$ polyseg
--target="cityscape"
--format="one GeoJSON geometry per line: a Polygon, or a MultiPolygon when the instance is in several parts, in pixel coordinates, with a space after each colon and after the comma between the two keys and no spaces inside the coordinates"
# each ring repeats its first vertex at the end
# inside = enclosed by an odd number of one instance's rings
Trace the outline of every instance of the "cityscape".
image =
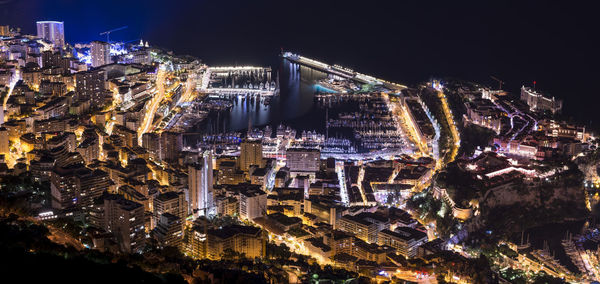
{"type": "Polygon", "coordinates": [[[418,84],[397,82],[350,67],[307,55],[301,50],[281,48],[275,65],[207,64],[204,58],[180,54],[141,38],[133,41],[114,40],[129,26],[110,26],[87,42],[69,42],[70,23],[60,19],[32,21],[27,28],[0,20],[0,251],[7,280],[19,274],[20,282],[127,283],[598,283],[600,279],[600,210],[600,153],[597,134],[587,123],[566,117],[563,109],[574,101],[551,95],[532,81],[514,90],[492,73],[489,83],[439,76],[422,79],[418,84]]]}

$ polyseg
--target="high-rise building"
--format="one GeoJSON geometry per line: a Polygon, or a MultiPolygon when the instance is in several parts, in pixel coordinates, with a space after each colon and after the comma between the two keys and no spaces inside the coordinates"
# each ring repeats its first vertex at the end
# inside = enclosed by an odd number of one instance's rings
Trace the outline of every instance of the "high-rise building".
{"type": "Polygon", "coordinates": [[[106,231],[113,234],[122,252],[130,253],[140,251],[143,247],[145,243],[144,212],[144,205],[126,199],[122,196],[118,195],[107,195],[104,199],[103,209],[104,221],[103,223],[106,231]]]}
{"type": "Polygon", "coordinates": [[[110,52],[110,44],[105,42],[99,41],[93,41],[91,44],[91,48],[90,52],[91,58],[91,63],[92,67],[96,67],[112,63],[110,52]]]}
{"type": "Polygon", "coordinates": [[[204,212],[209,215],[215,214],[213,195],[213,178],[212,157],[212,153],[209,151],[205,151],[198,163],[193,164],[188,166],[188,177],[189,199],[192,212],[197,211],[197,215],[204,215],[204,212]]]}
{"type": "Polygon", "coordinates": [[[57,47],[64,47],[65,43],[64,34],[64,22],[52,21],[37,21],[37,37],[41,38],[51,42],[57,47]]]}
{"type": "Polygon", "coordinates": [[[180,133],[166,131],[161,133],[160,140],[160,158],[161,160],[170,162],[178,160],[180,150],[182,149],[182,137],[180,133]]]}
{"type": "Polygon", "coordinates": [[[291,148],[286,151],[287,166],[291,172],[315,172],[319,170],[320,166],[320,152],[318,149],[296,148],[291,148]]]}
{"type": "Polygon", "coordinates": [[[168,213],[177,217],[181,220],[184,220],[187,216],[188,205],[183,192],[177,192],[172,191],[163,193],[154,198],[153,207],[154,210],[153,215],[154,220],[153,227],[160,221],[161,215],[168,213]]]}
{"type": "Polygon", "coordinates": [[[0,36],[10,36],[10,29],[8,25],[0,25],[0,36]]]}
{"type": "Polygon", "coordinates": [[[240,147],[241,148],[240,152],[239,165],[241,170],[246,171],[251,167],[249,166],[255,165],[259,167],[263,167],[263,159],[262,155],[263,153],[263,149],[261,140],[247,140],[242,141],[240,147]]]}
{"type": "Polygon", "coordinates": [[[77,96],[82,100],[89,100],[91,105],[93,105],[97,107],[101,107],[104,103],[106,93],[105,78],[105,70],[98,69],[84,72],[80,72],[75,74],[76,84],[76,88],[77,96]]]}

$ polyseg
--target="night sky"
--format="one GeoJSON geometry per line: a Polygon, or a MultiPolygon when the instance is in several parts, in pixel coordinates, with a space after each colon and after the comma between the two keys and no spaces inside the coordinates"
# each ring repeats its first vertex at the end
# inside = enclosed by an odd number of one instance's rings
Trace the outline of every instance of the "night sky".
{"type": "Polygon", "coordinates": [[[57,0],[53,1],[31,0],[0,0],[0,24],[22,27],[24,32],[35,33],[35,20],[60,20],[65,22],[66,41],[73,43],[102,39],[99,32],[126,25],[128,29],[114,33],[111,38],[115,40],[149,40],[150,44],[173,50],[177,53],[194,55],[211,65],[240,64],[275,65],[280,47],[331,63],[339,63],[390,80],[411,84],[428,79],[432,76],[450,76],[496,85],[488,76],[493,75],[506,81],[508,90],[516,92],[520,86],[536,80],[538,88],[566,100],[564,113],[586,123],[594,119],[593,127],[600,130],[600,117],[594,118],[598,104],[599,50],[598,42],[600,22],[595,1],[426,1],[347,1],[308,0],[298,1],[282,0],[274,1],[226,0],[196,1],[57,0]]]}

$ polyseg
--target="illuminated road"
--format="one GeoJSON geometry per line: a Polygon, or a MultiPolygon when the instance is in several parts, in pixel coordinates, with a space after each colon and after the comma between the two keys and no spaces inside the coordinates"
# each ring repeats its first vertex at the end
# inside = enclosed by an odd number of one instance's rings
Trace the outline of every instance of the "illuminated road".
{"type": "Polygon", "coordinates": [[[6,110],[7,106],[7,102],[13,91],[16,84],[20,79],[21,81],[21,73],[19,68],[18,67],[15,71],[15,72],[9,85],[9,89],[7,94],[4,99],[3,104],[3,109],[6,110]]]}
{"type": "Polygon", "coordinates": [[[336,160],[335,169],[338,176],[339,183],[340,189],[341,200],[342,202],[345,206],[349,206],[349,198],[347,190],[346,181],[344,170],[344,164],[343,160],[336,160]]]}
{"type": "Polygon", "coordinates": [[[184,90],[174,107],[170,109],[168,114],[161,121],[157,122],[157,124],[150,127],[150,130],[154,132],[161,133],[166,129],[170,129],[175,122],[181,117],[181,112],[183,112],[184,104],[192,101],[198,97],[197,86],[197,80],[198,76],[197,71],[192,71],[188,76],[185,85],[178,81],[167,88],[166,94],[169,94],[179,86],[183,86],[184,90]]]}
{"type": "Polygon", "coordinates": [[[402,129],[409,139],[411,141],[417,146],[420,153],[420,155],[427,156],[429,153],[426,141],[423,141],[417,133],[417,127],[416,123],[412,120],[409,114],[409,110],[399,102],[390,102],[389,95],[385,94],[384,98],[393,114],[394,121],[397,123],[397,128],[402,129]]]}
{"type": "Polygon", "coordinates": [[[144,133],[147,133],[151,126],[154,119],[154,116],[161,102],[165,96],[165,85],[166,72],[161,65],[158,69],[157,74],[156,83],[155,81],[156,92],[152,98],[147,102],[144,108],[145,112],[140,128],[138,130],[138,145],[142,146],[142,137],[144,133]]]}
{"type": "Polygon", "coordinates": [[[362,185],[364,177],[364,173],[365,171],[363,166],[362,165],[359,169],[359,173],[357,181],[357,185],[363,201],[364,205],[367,205],[367,198],[362,185]]]}
{"type": "Polygon", "coordinates": [[[184,92],[181,97],[177,104],[178,105],[182,103],[188,102],[193,100],[194,96],[194,93],[196,89],[196,75],[195,73],[191,73],[188,77],[185,84],[184,92]]]}
{"type": "MultiPolygon", "coordinates": [[[[438,96],[441,102],[445,117],[449,126],[453,142],[449,153],[450,157],[447,161],[448,163],[453,162],[457,155],[460,145],[460,136],[457,128],[450,108],[449,107],[446,96],[442,91],[438,91],[438,96]]],[[[439,170],[445,166],[439,162],[438,164],[439,170]]]]}
{"type": "MultiPolygon", "coordinates": [[[[19,219],[24,220],[40,225],[45,226],[49,231],[48,239],[53,242],[64,245],[68,245],[80,251],[86,248],[84,246],[81,242],[59,228],[54,227],[51,223],[44,222],[30,216],[19,216],[19,219]]],[[[11,212],[18,215],[18,212],[11,212]]]]}

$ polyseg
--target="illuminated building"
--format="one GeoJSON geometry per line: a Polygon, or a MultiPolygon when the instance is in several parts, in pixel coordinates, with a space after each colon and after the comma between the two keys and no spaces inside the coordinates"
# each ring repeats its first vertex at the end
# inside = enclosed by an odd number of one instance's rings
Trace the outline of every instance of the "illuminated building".
{"type": "Polygon", "coordinates": [[[9,150],[9,135],[8,130],[4,127],[0,127],[0,154],[7,155],[10,153],[9,150]]]}
{"type": "Polygon", "coordinates": [[[264,168],[255,168],[252,170],[251,168],[250,183],[254,185],[266,185],[268,174],[269,172],[264,168]]]}
{"type": "Polygon", "coordinates": [[[350,233],[354,234],[358,238],[364,241],[369,243],[373,243],[377,241],[378,225],[365,219],[360,216],[344,215],[338,222],[337,229],[350,233]]]}
{"type": "Polygon", "coordinates": [[[320,166],[320,151],[317,149],[291,148],[286,151],[287,166],[291,172],[315,172],[319,170],[320,166]]]}
{"type": "Polygon", "coordinates": [[[304,244],[307,250],[311,256],[320,258],[324,260],[324,259],[328,259],[332,256],[331,254],[332,252],[331,247],[323,243],[324,242],[320,239],[314,238],[311,238],[304,240],[304,244]]]}
{"type": "Polygon", "coordinates": [[[218,166],[218,171],[217,184],[228,184],[232,185],[239,184],[245,182],[245,176],[244,172],[238,169],[235,161],[231,160],[222,160],[224,161],[219,161],[218,166]]]}
{"type": "Polygon", "coordinates": [[[341,211],[342,207],[330,200],[317,197],[319,196],[312,196],[309,198],[304,200],[304,212],[315,215],[318,221],[326,223],[333,226],[334,229],[337,228],[337,222],[341,217],[341,211]]]}
{"type": "Polygon", "coordinates": [[[553,137],[564,138],[568,138],[584,142],[586,141],[585,128],[584,126],[580,126],[570,125],[566,123],[554,121],[554,120],[545,119],[538,122],[538,130],[544,132],[546,136],[553,137]]]}
{"type": "Polygon", "coordinates": [[[178,192],[170,191],[168,192],[162,193],[155,197],[153,201],[153,210],[154,208],[153,216],[154,220],[153,227],[159,223],[160,219],[163,214],[167,213],[176,217],[184,221],[188,214],[187,213],[188,207],[184,192],[178,192]]]}
{"type": "Polygon", "coordinates": [[[212,155],[210,151],[205,151],[199,162],[188,166],[188,177],[189,199],[192,212],[196,212],[200,215],[204,215],[206,214],[211,215],[215,213],[214,207],[213,182],[212,155]]]}
{"type": "Polygon", "coordinates": [[[3,125],[3,126],[8,132],[8,136],[10,141],[15,141],[24,134],[27,133],[26,128],[27,130],[27,126],[25,120],[9,120],[11,121],[6,121],[3,125]]]}
{"type": "Polygon", "coordinates": [[[47,50],[41,53],[41,60],[42,64],[39,66],[45,68],[50,68],[46,70],[41,74],[48,75],[48,72],[55,72],[59,70],[61,69],[59,68],[51,68],[54,67],[62,67],[64,70],[61,71],[65,71],[69,70],[69,67],[67,63],[66,67],[64,63],[63,57],[60,53],[51,51],[52,50],[47,50]]]}
{"type": "Polygon", "coordinates": [[[51,138],[46,141],[46,145],[48,149],[52,149],[56,148],[60,146],[64,146],[67,152],[74,152],[77,146],[76,136],[74,133],[70,132],[64,132],[60,134],[51,138]]]}
{"type": "Polygon", "coordinates": [[[302,188],[277,188],[273,189],[267,198],[267,204],[270,211],[279,207],[283,207],[283,211],[286,215],[291,216],[302,217],[302,208],[304,204],[304,193],[302,188]]]}
{"type": "Polygon", "coordinates": [[[164,213],[159,216],[159,219],[156,227],[153,229],[152,234],[158,242],[160,246],[165,247],[169,246],[174,247],[179,247],[182,241],[183,235],[183,222],[181,218],[168,213],[164,213]]]}
{"type": "Polygon", "coordinates": [[[354,249],[353,247],[355,242],[355,237],[343,231],[334,230],[329,233],[323,235],[323,242],[327,245],[331,247],[332,251],[332,255],[334,255],[342,253],[351,254],[354,249]]]}
{"type": "Polygon", "coordinates": [[[91,206],[94,198],[100,197],[111,185],[111,181],[107,173],[101,170],[92,170],[80,164],[75,164],[63,167],[59,166],[53,169],[50,180],[52,200],[52,208],[63,209],[75,206],[86,208],[91,206]]]}
{"type": "Polygon", "coordinates": [[[105,71],[100,69],[96,70],[81,72],[75,73],[76,87],[76,93],[77,97],[81,100],[89,100],[94,107],[99,108],[104,104],[106,94],[105,77],[105,71]]]}
{"type": "Polygon", "coordinates": [[[141,49],[134,51],[130,53],[131,59],[130,57],[130,62],[136,64],[151,64],[152,60],[150,49],[146,48],[141,48],[141,49]]]}
{"type": "Polygon", "coordinates": [[[286,232],[290,230],[295,228],[300,229],[302,225],[302,219],[297,217],[291,217],[285,215],[285,214],[278,212],[276,212],[271,214],[267,215],[267,218],[270,222],[272,224],[283,231],[286,232]]]}
{"type": "Polygon", "coordinates": [[[263,167],[263,160],[262,153],[263,151],[262,146],[262,142],[259,140],[244,140],[240,145],[240,150],[239,165],[241,170],[245,171],[249,170],[250,166],[255,165],[259,167],[263,167]]]}
{"type": "Polygon", "coordinates": [[[150,201],[146,193],[146,195],[136,189],[128,185],[123,185],[118,188],[118,194],[122,195],[125,199],[141,204],[144,206],[144,210],[147,212],[151,211],[150,206],[150,201]]]}
{"type": "Polygon", "coordinates": [[[140,204],[126,199],[119,195],[105,195],[103,205],[104,229],[108,232],[113,234],[119,246],[120,251],[128,253],[133,253],[138,252],[144,247],[145,241],[144,212],[144,207],[140,204]]]}
{"type": "Polygon", "coordinates": [[[30,170],[32,176],[34,181],[38,182],[42,182],[49,181],[51,176],[52,171],[54,166],[54,161],[51,157],[47,155],[43,155],[39,160],[34,160],[30,162],[29,170],[30,170]]]}
{"type": "Polygon", "coordinates": [[[172,162],[177,160],[182,147],[182,137],[179,133],[166,131],[161,133],[160,138],[160,159],[168,162],[172,162]]]}
{"type": "Polygon", "coordinates": [[[239,214],[242,219],[252,220],[256,218],[261,217],[266,215],[267,199],[267,194],[258,187],[254,186],[250,186],[242,189],[239,194],[239,214]]]}
{"type": "MultiPolygon", "coordinates": [[[[47,119],[62,116],[64,116],[68,109],[68,99],[65,97],[59,97],[52,100],[36,110],[39,115],[41,119],[47,119]]],[[[42,88],[40,85],[40,89],[42,88]]]]}
{"type": "Polygon", "coordinates": [[[495,107],[495,106],[491,101],[479,99],[472,102],[465,103],[467,111],[466,118],[470,122],[477,125],[490,129],[499,134],[501,129],[502,123],[502,116],[504,113],[495,107]]]}
{"type": "Polygon", "coordinates": [[[84,140],[76,149],[76,151],[80,153],[84,160],[86,164],[90,164],[91,163],[99,158],[100,151],[100,147],[98,139],[93,137],[89,137],[84,140]]]}
{"type": "Polygon", "coordinates": [[[37,134],[52,132],[63,132],[67,130],[68,119],[60,118],[48,118],[50,119],[39,120],[35,120],[34,123],[34,133],[37,134]]]}
{"type": "Polygon", "coordinates": [[[237,216],[239,213],[239,202],[237,198],[233,197],[218,197],[215,201],[217,210],[217,214],[231,216],[237,216]]]}
{"type": "Polygon", "coordinates": [[[10,36],[10,29],[8,25],[0,25],[0,36],[4,36],[6,37],[10,36]]]}
{"type": "Polygon", "coordinates": [[[275,187],[285,187],[285,185],[288,181],[290,177],[289,170],[289,169],[285,168],[281,168],[276,174],[275,179],[275,187]]]}
{"type": "Polygon", "coordinates": [[[398,227],[395,231],[391,231],[386,229],[378,233],[378,241],[377,243],[381,246],[388,246],[396,249],[396,252],[406,258],[410,258],[416,256],[418,249],[418,247],[427,242],[427,234],[418,230],[412,228],[406,227],[398,227]]]}
{"type": "Polygon", "coordinates": [[[90,54],[91,56],[91,63],[92,67],[96,67],[101,66],[112,63],[110,52],[110,44],[105,42],[99,41],[93,41],[91,44],[90,54]]]}
{"type": "Polygon", "coordinates": [[[137,141],[137,132],[127,128],[121,125],[115,125],[113,129],[112,135],[116,135],[121,137],[123,142],[123,145],[132,148],[138,146],[137,141]]]}
{"type": "Polygon", "coordinates": [[[546,97],[542,94],[524,86],[522,86],[520,99],[525,102],[529,106],[532,111],[551,111],[553,114],[561,111],[562,107],[562,100],[558,100],[553,97],[551,98],[546,97]]]}
{"type": "Polygon", "coordinates": [[[64,31],[64,22],[52,21],[37,21],[37,36],[48,41],[52,43],[56,46],[61,48],[65,46],[64,31]]]}
{"type": "Polygon", "coordinates": [[[241,254],[250,259],[266,257],[266,238],[265,234],[260,228],[248,226],[231,225],[223,227],[220,229],[212,229],[207,231],[207,258],[214,260],[221,259],[224,251],[229,250],[241,254]]]}
{"type": "Polygon", "coordinates": [[[146,149],[150,154],[153,158],[158,159],[158,158],[160,154],[160,143],[159,134],[153,133],[144,133],[142,136],[142,147],[146,149]]]}
{"type": "Polygon", "coordinates": [[[26,69],[21,72],[23,82],[29,86],[34,89],[41,84],[41,76],[42,72],[40,70],[34,69],[26,69]]]}

